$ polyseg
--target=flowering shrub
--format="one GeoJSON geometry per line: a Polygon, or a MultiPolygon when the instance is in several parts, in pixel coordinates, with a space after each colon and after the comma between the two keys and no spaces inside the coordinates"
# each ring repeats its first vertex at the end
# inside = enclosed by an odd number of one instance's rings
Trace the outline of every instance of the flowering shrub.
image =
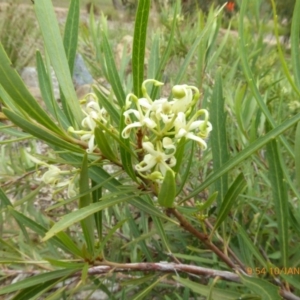
{"type": "Polygon", "coordinates": [[[194,140],[199,144],[201,148],[206,149],[207,147],[205,140],[212,128],[211,124],[208,121],[208,111],[203,109],[191,114],[199,97],[199,92],[196,87],[185,85],[177,85],[172,88],[173,100],[169,102],[167,98],[158,99],[153,101],[147,93],[146,84],[153,82],[156,87],[163,84],[155,80],[146,80],[142,85],[143,98],[138,99],[135,95],[129,94],[126,99],[126,109],[124,113],[126,127],[122,131],[123,138],[129,138],[132,129],[136,129],[141,130],[143,138],[142,147],[139,151],[143,151],[145,154],[142,161],[134,167],[142,177],[153,180],[162,180],[167,170],[171,170],[176,164],[175,154],[177,145],[181,138],[185,138],[194,140]],[[196,120],[200,115],[204,115],[204,120],[196,120]],[[137,109],[131,109],[132,101],[137,109]],[[131,115],[135,117],[136,121],[132,121],[131,115]],[[199,132],[193,133],[197,130],[199,132]]]}
{"type": "MultiPolygon", "coordinates": [[[[117,71],[104,17],[99,24],[90,15],[89,28],[97,62],[111,89],[96,86],[82,99],[77,99],[72,80],[79,22],[79,0],[72,0],[63,39],[50,0],[36,0],[33,4],[45,44],[45,59],[38,51],[36,57],[40,89],[46,109],[30,94],[0,44],[0,98],[4,103],[3,114],[23,131],[1,124],[4,131],[21,139],[39,139],[47,143],[53,154],[37,155],[33,150],[25,156],[28,164],[22,164],[25,173],[15,180],[43,181],[57,192],[66,188],[68,196],[44,207],[35,198],[44,185],[31,184],[28,195],[21,195],[11,180],[0,188],[1,262],[4,266],[0,271],[0,296],[16,299],[86,299],[98,290],[104,291],[109,299],[155,299],[193,299],[201,297],[220,299],[262,298],[267,299],[298,299],[300,292],[296,279],[276,270],[299,272],[299,195],[296,180],[300,183],[300,117],[296,105],[292,117],[288,112],[287,95],[296,93],[288,99],[296,100],[300,94],[299,17],[293,20],[291,58],[296,71],[291,77],[280,47],[277,53],[285,71],[255,72],[255,64],[266,66],[266,58],[262,58],[263,38],[253,41],[253,33],[243,29],[248,7],[256,1],[240,1],[239,37],[228,46],[229,33],[220,35],[219,9],[210,9],[205,22],[201,16],[190,24],[180,18],[178,6],[174,6],[169,35],[162,44],[160,33],[154,34],[147,69],[148,75],[144,75],[148,16],[150,11],[150,0],[138,1],[132,49],[132,74],[126,75],[117,71]],[[176,65],[170,81],[175,83],[168,98],[158,97],[158,91],[165,71],[174,58],[176,65]],[[51,66],[60,85],[61,103],[55,101],[52,88],[51,66]],[[176,57],[173,50],[176,33],[185,37],[177,42],[186,49],[184,57],[176,57]],[[269,91],[285,78],[285,93],[269,91]],[[277,75],[261,88],[262,78],[269,72],[277,75]],[[46,170],[43,175],[32,167],[32,162],[46,170]],[[226,47],[231,48],[233,56],[223,55],[226,47]],[[202,107],[197,104],[203,90],[202,107]],[[180,84],[191,80],[195,85],[180,84]]],[[[1,166],[6,164],[3,150],[1,166]]]]}

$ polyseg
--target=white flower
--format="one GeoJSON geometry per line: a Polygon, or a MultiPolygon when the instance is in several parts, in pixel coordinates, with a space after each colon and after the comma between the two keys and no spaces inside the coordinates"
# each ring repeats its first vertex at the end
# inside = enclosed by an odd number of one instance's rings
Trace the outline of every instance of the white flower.
{"type": "Polygon", "coordinates": [[[99,121],[105,124],[107,123],[107,112],[104,108],[100,108],[99,103],[93,100],[87,104],[84,112],[86,115],[86,116],[91,118],[91,119],[99,121]]]}
{"type": "Polygon", "coordinates": [[[151,107],[151,111],[152,111],[157,121],[163,120],[163,123],[167,124],[171,122],[173,118],[174,114],[172,112],[172,106],[171,102],[169,102],[167,98],[160,98],[162,99],[155,100],[152,105],[151,107]]]}
{"type": "Polygon", "coordinates": [[[123,130],[122,133],[122,137],[124,138],[128,138],[130,134],[130,130],[133,128],[141,127],[145,126],[150,129],[154,129],[157,125],[155,121],[150,118],[151,109],[151,105],[146,98],[140,98],[142,99],[138,99],[137,103],[136,103],[138,110],[132,109],[126,110],[123,114],[125,118],[125,123],[128,124],[123,130]],[[134,115],[138,121],[131,123],[130,114],[134,115]]]}
{"type": "Polygon", "coordinates": [[[77,176],[77,174],[74,175],[74,170],[70,171],[63,171],[58,167],[54,165],[50,165],[32,156],[27,152],[26,151],[26,156],[32,161],[37,164],[42,165],[48,167],[48,170],[44,173],[42,177],[37,179],[37,180],[42,181],[46,184],[48,184],[54,187],[55,188],[60,188],[68,186],[67,194],[69,198],[74,196],[76,195],[76,191],[74,183],[74,181],[77,176]],[[72,175],[71,179],[70,175],[72,175]],[[65,177],[68,176],[68,178],[65,177]]]}
{"type": "Polygon", "coordinates": [[[156,142],[156,146],[157,150],[155,150],[154,145],[150,142],[143,142],[143,149],[148,153],[144,157],[143,161],[136,165],[136,170],[140,173],[150,171],[155,167],[154,171],[158,171],[164,176],[167,170],[176,165],[176,160],[174,156],[176,149],[172,142],[171,138],[165,137],[162,143],[159,141],[156,142]],[[170,153],[166,154],[162,148],[166,149],[170,153]]]}
{"type": "MultiPolygon", "coordinates": [[[[100,108],[100,107],[97,101],[93,99],[88,103],[83,111],[86,116],[82,121],[81,123],[82,127],[86,128],[88,130],[74,130],[74,128],[69,126],[68,131],[82,136],[79,138],[83,141],[87,142],[88,146],[87,150],[85,150],[89,153],[92,153],[95,149],[96,148],[95,143],[95,138],[94,131],[97,125],[97,121],[105,124],[108,122],[107,119],[107,112],[104,108],[100,108]]],[[[88,94],[86,97],[89,95],[94,97],[94,94],[88,94]]]]}
{"type": "Polygon", "coordinates": [[[172,106],[172,110],[174,113],[185,112],[186,112],[191,105],[192,104],[193,96],[192,90],[189,86],[185,85],[176,85],[172,88],[172,92],[174,96],[174,100],[172,101],[171,102],[172,106]]]}
{"type": "Polygon", "coordinates": [[[43,175],[40,180],[47,184],[55,185],[59,182],[61,171],[59,168],[53,165],[48,165],[48,171],[46,171],[43,175]]]}
{"type": "Polygon", "coordinates": [[[204,120],[200,120],[192,121],[195,119],[195,115],[187,124],[186,120],[186,116],[183,112],[179,112],[176,119],[174,123],[175,127],[175,138],[179,139],[183,137],[194,140],[200,144],[204,150],[208,147],[204,139],[207,138],[208,134],[212,129],[211,123],[207,121],[208,117],[208,113],[203,112],[206,110],[201,110],[201,112],[207,113],[207,118],[204,120]],[[196,130],[194,129],[198,129],[200,130],[199,135],[195,135],[192,131],[196,130]]]}

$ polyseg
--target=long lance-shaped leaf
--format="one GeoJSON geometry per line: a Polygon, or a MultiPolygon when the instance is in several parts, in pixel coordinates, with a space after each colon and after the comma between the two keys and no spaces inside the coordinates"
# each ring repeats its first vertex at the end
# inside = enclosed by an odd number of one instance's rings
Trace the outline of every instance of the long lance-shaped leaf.
{"type": "Polygon", "coordinates": [[[159,284],[161,280],[161,278],[158,279],[154,282],[149,285],[149,283],[148,283],[146,288],[140,291],[135,295],[132,298],[132,300],[140,300],[145,299],[148,294],[153,290],[155,286],[159,284]]]}
{"type": "Polygon", "coordinates": [[[185,287],[190,289],[196,293],[206,297],[211,293],[213,299],[224,300],[230,300],[237,299],[241,296],[238,292],[232,291],[228,289],[214,288],[211,292],[211,287],[207,285],[203,285],[188,279],[181,278],[178,276],[174,276],[173,279],[177,281],[183,285],[185,287]]]}
{"type": "MultiPolygon", "coordinates": [[[[130,150],[130,140],[128,139],[124,139],[122,136],[122,132],[125,127],[125,119],[126,118],[122,117],[120,119],[120,125],[119,127],[120,133],[119,137],[122,143],[125,144],[126,148],[122,146],[121,142],[120,145],[120,153],[122,164],[124,169],[131,178],[135,181],[137,181],[137,180],[134,168],[133,167],[132,161],[133,155],[126,149],[129,148],[130,150]]],[[[123,116],[123,112],[122,110],[122,114],[123,116]]]]}
{"type": "Polygon", "coordinates": [[[49,239],[57,234],[62,231],[68,228],[74,224],[81,221],[90,216],[104,209],[128,200],[133,197],[131,196],[133,195],[127,195],[124,197],[118,197],[111,199],[110,198],[97,203],[93,203],[85,207],[81,208],[76,211],[74,211],[64,216],[48,231],[43,239],[45,241],[49,239]]]}
{"type": "Polygon", "coordinates": [[[176,191],[176,185],[175,181],[174,172],[171,170],[167,170],[158,196],[158,203],[163,207],[169,208],[173,207],[174,199],[175,201],[176,191]]]}
{"type": "Polygon", "coordinates": [[[76,53],[78,38],[79,25],[80,5],[79,0],[71,0],[69,10],[65,27],[63,43],[66,54],[71,75],[73,74],[74,65],[76,53]]]}
{"type": "Polygon", "coordinates": [[[272,284],[267,281],[260,278],[255,278],[248,276],[240,274],[239,274],[243,283],[246,286],[255,293],[260,296],[262,300],[279,300],[283,298],[279,295],[279,287],[276,286],[272,284]]]}
{"type": "Polygon", "coordinates": [[[295,162],[296,176],[299,188],[300,186],[300,121],[297,126],[295,141],[295,162]]]}
{"type": "Polygon", "coordinates": [[[51,144],[60,148],[61,148],[75,152],[83,153],[83,149],[81,149],[77,146],[70,143],[64,140],[58,136],[56,134],[49,131],[45,128],[40,127],[29,121],[23,118],[11,111],[7,109],[3,108],[3,111],[6,116],[14,123],[18,126],[34,136],[51,144]]]}
{"type": "MultiPolygon", "coordinates": [[[[82,257],[82,254],[78,247],[77,247],[73,241],[66,233],[62,232],[59,234],[50,241],[51,244],[56,246],[67,252],[71,253],[76,256],[81,257],[82,257]]],[[[27,227],[34,232],[41,236],[45,235],[47,231],[47,229],[34,221],[27,217],[23,214],[10,207],[9,206],[9,211],[11,214],[16,220],[16,221],[21,223],[25,226],[27,227]]]]}
{"type": "MultiPolygon", "coordinates": [[[[84,237],[90,254],[93,255],[94,253],[94,220],[92,215],[91,215],[81,221],[81,225],[83,232],[84,237]]],[[[81,194],[87,192],[89,189],[88,163],[87,154],[87,153],[84,154],[80,175],[79,185],[79,189],[81,194]]],[[[91,197],[90,193],[87,193],[79,198],[79,208],[83,208],[89,206],[91,203],[91,197]]]]}
{"type": "Polygon", "coordinates": [[[106,69],[109,81],[111,85],[118,102],[120,107],[122,108],[125,103],[125,98],[126,96],[120,80],[120,79],[115,63],[112,50],[111,49],[108,39],[104,31],[102,34],[103,52],[105,57],[106,65],[106,69]]]}
{"type": "Polygon", "coordinates": [[[138,1],[138,5],[136,13],[135,25],[133,42],[132,61],[133,85],[134,94],[140,98],[142,95],[141,87],[144,80],[144,68],[145,52],[147,32],[147,26],[150,8],[150,0],[138,1]]]}
{"type": "MultiPolygon", "coordinates": [[[[0,211],[5,208],[12,207],[13,205],[10,200],[0,186],[0,211]]],[[[30,240],[29,236],[25,228],[25,227],[22,222],[20,222],[17,218],[16,220],[17,222],[24,235],[28,242],[30,240]]]]}
{"type": "Polygon", "coordinates": [[[291,35],[291,47],[292,63],[294,74],[295,82],[298,89],[299,91],[300,89],[300,53],[299,44],[300,24],[299,12],[300,10],[300,0],[296,0],[296,4],[295,4],[293,16],[292,20],[291,35]]]}
{"type": "Polygon", "coordinates": [[[33,286],[40,284],[47,281],[60,278],[71,275],[72,274],[78,271],[80,271],[81,267],[81,266],[78,268],[71,268],[59,270],[54,271],[41,274],[31,277],[27,278],[23,280],[12,284],[6,287],[0,289],[0,295],[2,295],[6,294],[33,286]]]}
{"type": "Polygon", "coordinates": [[[55,117],[62,126],[66,130],[70,125],[66,117],[60,108],[54,96],[51,83],[51,76],[48,75],[41,55],[39,51],[36,54],[36,59],[38,75],[39,86],[41,91],[42,96],[47,108],[51,114],[55,117]]]}
{"type": "MultiPolygon", "coordinates": [[[[211,145],[213,158],[213,165],[215,170],[218,170],[229,158],[227,143],[226,122],[225,103],[223,95],[222,86],[222,81],[220,72],[218,72],[212,96],[212,100],[210,110],[210,120],[212,124],[213,129],[210,137],[211,141],[211,145]]],[[[215,181],[215,191],[219,191],[218,192],[217,200],[219,208],[223,200],[228,189],[228,176],[229,175],[225,174],[215,181]]]]}
{"type": "Polygon", "coordinates": [[[186,56],[184,61],[181,66],[180,65],[179,71],[174,83],[179,84],[182,79],[186,74],[187,69],[194,54],[198,46],[201,41],[213,26],[214,21],[215,23],[215,19],[218,15],[221,12],[222,8],[215,13],[210,15],[210,17],[207,22],[205,27],[201,32],[190,48],[189,52],[186,56]]]}
{"type": "Polygon", "coordinates": [[[234,157],[224,164],[219,170],[215,172],[206,179],[200,186],[190,193],[188,197],[182,200],[181,202],[185,201],[195,196],[211,184],[221,176],[229,171],[235,167],[253,154],[273,139],[274,139],[283,133],[291,127],[296,124],[300,121],[300,113],[284,122],[278,126],[274,129],[270,131],[263,137],[259,138],[245,149],[243,150],[234,157]]]}
{"type": "Polygon", "coordinates": [[[50,130],[60,134],[62,133],[62,130],[50,119],[48,115],[40,106],[34,98],[30,93],[26,87],[24,83],[16,71],[12,66],[6,54],[2,44],[0,44],[0,84],[8,94],[14,102],[15,105],[20,108],[20,111],[23,111],[33,119],[44,126],[50,130]]]}
{"type": "MultiPolygon", "coordinates": [[[[244,17],[246,13],[247,5],[248,1],[242,1],[240,13],[239,26],[239,47],[240,49],[239,53],[241,54],[241,60],[245,76],[251,90],[260,108],[273,128],[277,126],[271,114],[261,96],[257,87],[255,83],[255,78],[254,78],[250,68],[246,49],[244,37],[244,17]]],[[[295,156],[292,148],[284,136],[281,136],[280,139],[282,143],[293,158],[295,156]]]]}
{"type": "MultiPolygon", "coordinates": [[[[98,238],[100,242],[103,240],[103,232],[102,215],[102,211],[95,213],[94,216],[98,238]]],[[[92,186],[93,190],[95,187],[96,189],[92,191],[92,201],[93,203],[97,203],[102,196],[102,187],[96,187],[98,186],[96,182],[92,180],[92,186]]]]}
{"type": "MultiPolygon", "coordinates": [[[[284,52],[283,52],[279,34],[279,26],[278,15],[276,11],[276,7],[275,0],[271,0],[271,3],[273,11],[274,32],[276,38],[278,53],[279,58],[282,66],[283,72],[291,86],[294,91],[300,96],[300,90],[296,85],[294,80],[291,75],[290,70],[285,57],[286,57],[284,52]]],[[[293,44],[293,33],[291,35],[291,44],[293,44]]],[[[293,28],[292,31],[293,32],[293,28]]]]}
{"type": "Polygon", "coordinates": [[[243,174],[240,174],[233,183],[226,194],[224,199],[221,205],[218,216],[211,234],[211,237],[213,234],[218,228],[226,218],[231,208],[235,202],[240,193],[243,191],[246,186],[246,182],[244,177],[243,174]]]}
{"type": "Polygon", "coordinates": [[[269,175],[272,188],[273,199],[274,203],[277,222],[277,226],[279,235],[279,239],[282,265],[285,267],[288,267],[288,244],[289,240],[288,235],[288,221],[289,217],[288,208],[288,197],[285,180],[282,168],[280,163],[278,146],[276,140],[271,140],[267,145],[267,157],[269,164],[269,175]]]}
{"type": "MultiPolygon", "coordinates": [[[[245,229],[237,222],[235,222],[235,224],[237,228],[238,236],[243,242],[244,248],[248,250],[257,260],[267,271],[268,268],[268,261],[266,261],[266,260],[260,252],[258,248],[250,238],[249,235],[245,229]]],[[[248,256],[247,259],[250,259],[248,256]]]]}
{"type": "Polygon", "coordinates": [[[61,89],[69,108],[73,115],[72,125],[75,127],[82,122],[82,112],[75,92],[69,67],[67,58],[65,52],[63,42],[60,33],[60,31],[51,1],[47,0],[40,0],[34,2],[34,6],[39,25],[42,33],[46,49],[61,89]]]}
{"type": "MultiPolygon", "coordinates": [[[[176,18],[178,10],[178,2],[177,0],[174,9],[173,19],[169,38],[168,43],[165,50],[161,60],[160,61],[155,77],[156,80],[161,81],[163,71],[167,63],[170,56],[171,50],[172,52],[172,46],[174,41],[175,29],[176,31],[177,18],[176,18]]],[[[153,86],[152,88],[151,95],[151,99],[155,99],[158,91],[159,86],[153,86]]],[[[157,61],[159,59],[158,55],[157,57],[157,61]]],[[[149,66],[149,69],[153,67],[149,66]]],[[[149,59],[149,63],[150,65],[150,60],[149,59]]]]}
{"type": "Polygon", "coordinates": [[[56,285],[60,283],[62,280],[61,278],[57,279],[53,279],[21,290],[12,298],[9,299],[14,300],[29,300],[27,299],[35,300],[39,299],[46,294],[47,291],[52,288],[56,285]]]}

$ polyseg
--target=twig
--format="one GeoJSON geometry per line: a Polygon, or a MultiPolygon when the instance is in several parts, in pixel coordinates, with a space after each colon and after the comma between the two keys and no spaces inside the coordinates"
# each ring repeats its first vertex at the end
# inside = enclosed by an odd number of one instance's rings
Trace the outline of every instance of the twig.
{"type": "MultiPolygon", "coordinates": [[[[236,282],[240,282],[240,277],[236,274],[231,272],[225,271],[221,271],[192,265],[171,263],[166,262],[154,263],[128,263],[120,264],[108,262],[105,262],[105,264],[92,267],[90,267],[88,271],[88,275],[98,275],[110,273],[114,273],[134,271],[149,272],[176,273],[181,272],[209,277],[219,277],[225,280],[236,282]]],[[[39,275],[42,273],[39,271],[33,271],[11,270],[1,270],[0,273],[6,276],[26,275],[30,276],[39,275]]],[[[74,277],[81,276],[81,271],[69,276],[74,277]]]]}
{"type": "MultiPolygon", "coordinates": [[[[105,263],[101,265],[95,266],[89,268],[87,274],[91,276],[94,275],[107,275],[114,273],[118,273],[134,271],[147,272],[153,272],[172,273],[177,274],[180,272],[201,276],[210,277],[214,278],[218,277],[224,280],[241,283],[240,276],[232,272],[226,271],[221,271],[192,265],[171,263],[166,262],[154,263],[126,263],[122,264],[109,262],[105,262],[105,263]]],[[[22,275],[33,276],[41,274],[45,272],[35,271],[11,270],[3,269],[5,270],[0,270],[0,274],[6,276],[13,276],[22,275]]],[[[287,300],[300,300],[300,298],[292,293],[286,290],[281,289],[280,293],[283,298],[287,300]]],[[[70,275],[70,277],[80,277],[82,272],[80,271],[70,275]]]]}
{"type": "Polygon", "coordinates": [[[191,233],[196,237],[202,242],[211,250],[224,262],[231,268],[234,270],[238,268],[238,267],[244,270],[244,266],[238,266],[216,246],[212,243],[209,240],[207,235],[199,231],[195,228],[185,219],[183,215],[182,215],[174,208],[169,208],[167,211],[168,214],[171,214],[175,216],[179,221],[181,226],[186,230],[191,233]]]}

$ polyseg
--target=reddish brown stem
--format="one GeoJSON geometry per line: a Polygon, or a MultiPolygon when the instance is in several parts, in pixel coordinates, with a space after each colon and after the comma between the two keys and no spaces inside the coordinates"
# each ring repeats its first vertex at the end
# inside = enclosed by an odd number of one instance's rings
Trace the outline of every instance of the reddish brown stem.
{"type": "Polygon", "coordinates": [[[224,262],[231,268],[235,270],[239,268],[243,269],[243,267],[242,266],[238,266],[215,245],[209,240],[207,235],[199,231],[194,227],[185,219],[183,215],[182,215],[174,208],[169,208],[167,211],[168,214],[172,214],[173,215],[179,220],[180,224],[184,229],[192,234],[196,237],[202,242],[212,251],[224,262]]]}

